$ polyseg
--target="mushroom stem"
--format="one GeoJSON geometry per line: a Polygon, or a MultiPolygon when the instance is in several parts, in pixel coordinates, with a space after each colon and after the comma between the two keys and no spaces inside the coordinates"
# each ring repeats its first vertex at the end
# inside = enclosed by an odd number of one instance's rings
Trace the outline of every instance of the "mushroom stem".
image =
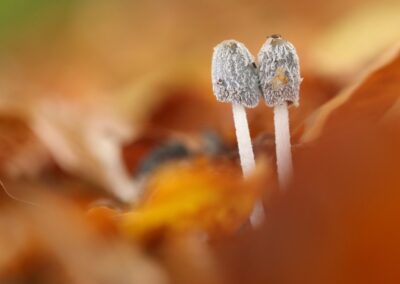
{"type": "Polygon", "coordinates": [[[290,136],[288,107],[286,101],[282,104],[276,105],[274,108],[274,118],[275,134],[276,156],[277,169],[279,185],[281,189],[285,189],[289,182],[293,172],[292,158],[290,136]]]}
{"type": "Polygon", "coordinates": [[[232,103],[233,116],[239,152],[240,162],[244,177],[247,178],[255,168],[255,160],[252,146],[248,124],[246,113],[244,106],[240,105],[241,104],[232,103]]]}
{"type": "MultiPolygon", "coordinates": [[[[248,178],[250,174],[254,171],[255,167],[255,162],[247,118],[246,114],[245,107],[239,104],[232,103],[233,116],[239,152],[241,166],[244,178],[248,178]]],[[[250,222],[254,228],[262,224],[265,215],[262,202],[257,200],[253,209],[252,213],[250,217],[250,222]]]]}

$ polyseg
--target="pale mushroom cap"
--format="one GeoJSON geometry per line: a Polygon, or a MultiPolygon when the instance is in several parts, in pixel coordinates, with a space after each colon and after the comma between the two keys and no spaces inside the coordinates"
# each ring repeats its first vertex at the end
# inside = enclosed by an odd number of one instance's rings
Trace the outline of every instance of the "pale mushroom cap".
{"type": "Polygon", "coordinates": [[[241,43],[234,40],[225,40],[215,47],[212,59],[212,81],[213,91],[218,101],[223,102],[237,103],[250,108],[255,107],[258,103],[261,92],[259,85],[258,71],[254,62],[254,58],[245,46],[241,43]]]}
{"type": "Polygon", "coordinates": [[[299,94],[301,79],[299,61],[295,47],[289,42],[278,35],[271,35],[262,47],[258,55],[260,84],[266,104],[272,107],[287,102],[292,103],[297,106],[299,103],[299,94]]]}

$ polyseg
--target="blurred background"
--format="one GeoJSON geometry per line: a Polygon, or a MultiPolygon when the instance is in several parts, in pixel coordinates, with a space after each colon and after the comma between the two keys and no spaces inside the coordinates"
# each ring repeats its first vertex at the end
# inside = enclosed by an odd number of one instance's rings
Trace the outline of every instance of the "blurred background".
{"type": "MultiPolygon", "coordinates": [[[[210,78],[212,48],[222,40],[233,38],[243,42],[255,56],[269,33],[280,33],[298,48],[304,80],[302,87],[302,109],[292,110],[293,128],[313,110],[336,94],[339,89],[358,76],[373,59],[394,44],[400,35],[400,2],[395,0],[373,1],[358,0],[318,1],[309,0],[231,1],[188,1],[172,0],[168,1],[86,0],[81,1],[69,0],[52,1],[48,0],[0,0],[0,110],[3,117],[13,121],[4,121],[0,135],[3,142],[1,167],[7,176],[34,174],[47,163],[45,156],[50,152],[51,160],[55,160],[64,168],[80,172],[93,172],[100,159],[116,162],[116,148],[110,145],[132,142],[141,130],[152,128],[156,134],[172,131],[192,135],[210,129],[228,140],[234,139],[229,106],[217,103],[212,95],[210,78]],[[99,152],[113,152],[114,158],[98,158],[92,164],[86,159],[81,167],[82,155],[96,156],[100,153],[86,153],[94,142],[99,152]],[[24,150],[20,156],[11,141],[15,140],[9,130],[16,127],[12,123],[19,123],[19,146],[24,143],[36,151],[24,150]],[[24,141],[30,134],[24,132],[24,127],[29,128],[45,147],[24,141]],[[99,143],[105,136],[113,141],[99,143]]],[[[270,110],[260,107],[249,112],[253,137],[262,132],[270,133],[272,129],[270,110]]],[[[127,186],[128,180],[118,182],[122,188],[127,186]]]]}
{"type": "MultiPolygon", "coordinates": [[[[261,263],[273,248],[295,243],[299,263],[308,263],[302,258],[314,244],[308,243],[314,232],[304,233],[295,221],[310,227],[326,238],[312,257],[317,265],[321,250],[333,247],[326,255],[334,257],[337,252],[331,244],[337,241],[329,230],[320,232],[318,214],[337,225],[353,213],[353,195],[330,195],[338,188],[360,191],[369,184],[379,188],[387,176],[370,183],[364,182],[353,186],[347,173],[360,167],[359,180],[366,176],[361,165],[377,160],[383,165],[390,165],[374,149],[397,149],[386,146],[397,131],[358,134],[354,130],[376,117],[374,99],[366,103],[362,94],[349,104],[361,113],[347,131],[355,143],[343,143],[341,133],[334,122],[318,148],[301,138],[304,122],[316,110],[365,74],[375,59],[385,55],[400,39],[400,0],[342,0],[328,1],[306,0],[201,0],[197,1],[167,0],[140,1],[136,0],[0,0],[0,178],[11,197],[3,192],[0,197],[0,279],[10,283],[62,283],[57,275],[60,271],[73,277],[64,283],[162,283],[164,260],[185,284],[195,270],[200,280],[204,272],[214,274],[210,264],[199,264],[193,259],[209,259],[200,243],[175,243],[150,261],[136,250],[136,245],[109,238],[109,211],[96,217],[96,225],[107,223],[107,242],[81,223],[82,211],[76,217],[76,205],[85,211],[100,199],[124,211],[138,198],[143,186],[143,176],[150,175],[161,159],[189,157],[197,155],[237,161],[235,134],[229,104],[218,103],[212,93],[210,74],[213,47],[223,40],[235,39],[244,43],[255,56],[268,35],[278,33],[294,44],[300,57],[302,78],[300,107],[290,109],[293,150],[301,166],[299,190],[308,194],[292,195],[272,212],[272,225],[280,233],[265,241],[270,232],[268,228],[259,235],[234,244],[221,253],[228,265],[234,283],[249,274],[257,275],[250,260],[261,263]],[[52,214],[33,213],[12,198],[32,201],[52,210],[52,214]],[[358,153],[356,166],[343,166],[342,149],[348,158],[358,153]],[[339,212],[335,204],[343,199],[351,199],[340,210],[339,221],[327,218],[339,212]],[[319,171],[323,154],[329,153],[320,177],[313,182],[314,171],[319,171]],[[310,215],[297,213],[305,211],[302,204],[309,204],[313,211],[310,215]],[[356,152],[360,141],[371,141],[360,152],[356,152]],[[69,197],[59,199],[47,196],[46,191],[69,197]],[[132,266],[138,267],[137,277],[126,273],[132,266]],[[241,256],[245,252],[250,264],[242,267],[241,256]],[[325,188],[327,192],[316,196],[313,188],[325,188]],[[79,262],[69,251],[83,252],[79,262]],[[376,157],[367,161],[365,153],[373,153],[376,157]],[[295,239],[299,231],[305,234],[303,239],[295,239]],[[370,140],[382,134],[382,141],[370,140]],[[181,250],[185,252],[177,257],[173,254],[181,250]],[[338,180],[338,187],[328,181],[338,180]],[[87,265],[97,261],[97,268],[87,265]],[[265,251],[257,251],[264,244],[265,251]],[[342,169],[332,173],[331,168],[342,169]]],[[[272,161],[275,151],[271,110],[261,102],[257,108],[247,111],[256,155],[272,161]]],[[[382,93],[380,106],[397,106],[392,112],[396,115],[398,110],[396,85],[399,68],[393,64],[384,75],[370,83],[371,97],[382,93]],[[388,88],[375,88],[374,81],[388,88]]],[[[291,283],[304,270],[293,268],[293,279],[279,280],[293,252],[287,249],[288,258],[280,259],[278,251],[267,260],[278,265],[265,272],[265,279],[275,279],[277,283],[291,283]]],[[[395,172],[387,171],[393,179],[386,188],[390,194],[398,188],[395,172]]],[[[368,212],[360,225],[367,233],[370,216],[376,216],[376,211],[368,212]]],[[[337,265],[360,261],[352,259],[355,253],[337,261],[337,265]]],[[[262,189],[277,188],[274,182],[262,180],[262,189]]],[[[374,203],[376,191],[373,187],[365,202],[374,203]]],[[[337,230],[357,232],[352,223],[337,230]]],[[[390,167],[396,168],[398,161],[393,152],[390,167]]],[[[359,251],[368,251],[369,241],[360,245],[359,251]]],[[[321,281],[326,275],[314,283],[344,283],[341,278],[335,282],[321,281]]],[[[394,237],[387,246],[388,252],[398,239],[394,237]]],[[[327,275],[342,275],[336,270],[328,270],[327,275]]],[[[362,212],[367,206],[360,201],[357,208],[362,212]]],[[[197,283],[222,283],[217,280],[209,282],[204,279],[197,283]]],[[[331,258],[327,257],[325,267],[331,267],[331,258]]],[[[235,180],[229,173],[221,179],[235,180]]],[[[375,256],[381,257],[378,242],[375,256]]],[[[378,213],[385,205],[381,202],[377,208],[378,213]]],[[[343,275],[356,275],[350,270],[343,275]]],[[[358,240],[351,239],[354,248],[358,240]]],[[[237,164],[228,166],[238,170],[237,164]]]]}
{"type": "Polygon", "coordinates": [[[208,67],[213,46],[224,39],[235,38],[245,43],[255,55],[267,35],[279,32],[296,44],[305,67],[318,65],[324,69],[334,68],[334,61],[350,61],[355,53],[350,47],[359,47],[357,57],[363,56],[366,61],[373,49],[384,48],[398,37],[398,24],[399,6],[398,1],[346,1],[324,2],[307,0],[299,1],[220,1],[216,3],[209,1],[94,1],[54,1],[3,0],[0,5],[1,17],[0,33],[2,45],[2,61],[9,64],[2,64],[2,69],[17,71],[20,66],[38,69],[36,63],[41,66],[39,74],[37,79],[56,79],[61,72],[69,78],[81,77],[85,75],[93,80],[101,80],[105,86],[121,85],[145,75],[163,71],[186,64],[203,76],[208,78],[208,67]],[[340,51],[343,58],[329,61],[327,57],[335,57],[340,51]],[[47,76],[40,76],[47,69],[47,76]]]}

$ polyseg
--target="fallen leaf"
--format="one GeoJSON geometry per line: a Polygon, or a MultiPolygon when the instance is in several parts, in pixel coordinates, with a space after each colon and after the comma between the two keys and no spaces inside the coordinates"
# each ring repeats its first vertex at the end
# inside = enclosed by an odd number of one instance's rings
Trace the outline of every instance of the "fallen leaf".
{"type": "Polygon", "coordinates": [[[323,105],[307,118],[302,126],[298,130],[295,136],[301,136],[300,141],[302,143],[311,142],[320,136],[323,132],[333,128],[340,129],[340,127],[347,128],[346,124],[353,124],[377,123],[395,104],[398,98],[398,93],[400,89],[397,82],[400,78],[399,67],[400,63],[399,48],[395,47],[391,52],[385,54],[380,58],[360,76],[361,78],[346,88],[334,98],[323,105]]]}
{"type": "Polygon", "coordinates": [[[397,42],[400,36],[400,30],[392,28],[400,25],[400,7],[399,3],[395,1],[391,2],[387,1],[371,2],[366,1],[356,9],[348,11],[348,13],[330,25],[324,32],[317,35],[307,52],[309,55],[310,64],[315,72],[319,74],[324,74],[331,77],[335,76],[346,82],[361,69],[366,67],[374,58],[380,54],[385,52],[388,48],[397,42]]]}
{"type": "Polygon", "coordinates": [[[221,163],[215,164],[208,160],[201,159],[191,163],[185,162],[166,165],[155,172],[148,183],[146,195],[138,206],[122,216],[121,227],[124,232],[134,238],[144,240],[167,234],[182,234],[190,232],[206,233],[211,237],[227,234],[237,231],[247,220],[255,202],[263,192],[261,180],[257,173],[268,177],[270,169],[264,164],[260,163],[257,171],[252,178],[247,181],[243,181],[242,175],[238,168],[221,163]]]}
{"type": "Polygon", "coordinates": [[[85,213],[72,203],[57,197],[52,194],[36,194],[40,207],[32,207],[24,205],[0,209],[0,229],[2,233],[0,239],[0,245],[5,252],[0,259],[0,279],[2,283],[30,282],[34,279],[41,283],[141,283],[166,284],[166,275],[161,267],[133,245],[116,238],[107,238],[94,229],[85,217],[85,213]],[[6,270],[10,266],[15,268],[6,270]]]}

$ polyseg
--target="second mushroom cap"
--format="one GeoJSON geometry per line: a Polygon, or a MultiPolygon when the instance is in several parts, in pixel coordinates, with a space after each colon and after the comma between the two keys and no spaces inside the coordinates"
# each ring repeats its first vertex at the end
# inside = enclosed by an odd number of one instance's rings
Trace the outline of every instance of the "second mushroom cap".
{"type": "Polygon", "coordinates": [[[266,104],[271,107],[288,102],[292,103],[297,106],[299,102],[299,92],[301,80],[300,73],[299,60],[295,49],[293,45],[278,35],[271,35],[262,47],[258,55],[260,84],[266,104]]]}

